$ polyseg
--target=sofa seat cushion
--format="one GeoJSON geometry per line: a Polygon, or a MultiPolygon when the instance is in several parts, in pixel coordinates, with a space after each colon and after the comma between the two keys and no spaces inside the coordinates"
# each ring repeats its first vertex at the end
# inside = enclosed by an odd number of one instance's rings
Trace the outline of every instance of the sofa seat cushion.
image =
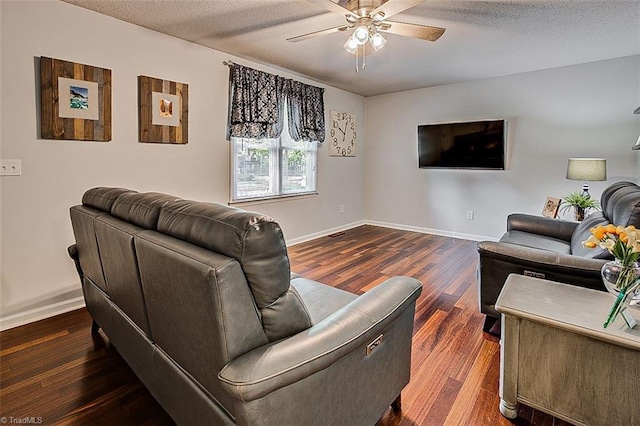
{"type": "Polygon", "coordinates": [[[357,298],[358,296],[343,290],[336,288],[308,279],[298,277],[291,280],[291,285],[299,294],[303,301],[311,318],[313,324],[316,324],[357,298]]]}
{"type": "Polygon", "coordinates": [[[566,241],[541,235],[520,231],[512,230],[504,234],[500,240],[501,243],[507,243],[554,252],[561,254],[571,254],[571,245],[566,241]]]}

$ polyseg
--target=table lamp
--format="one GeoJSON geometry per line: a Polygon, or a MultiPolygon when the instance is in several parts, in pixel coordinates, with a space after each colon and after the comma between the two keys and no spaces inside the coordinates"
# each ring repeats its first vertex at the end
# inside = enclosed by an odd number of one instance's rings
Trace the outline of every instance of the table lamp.
{"type": "MultiPolygon", "coordinates": [[[[567,168],[566,179],[570,180],[589,181],[604,181],[607,179],[606,168],[606,159],[602,158],[569,158],[567,168]]],[[[584,183],[582,189],[582,195],[584,195],[588,198],[590,198],[588,183],[584,183]]]]}

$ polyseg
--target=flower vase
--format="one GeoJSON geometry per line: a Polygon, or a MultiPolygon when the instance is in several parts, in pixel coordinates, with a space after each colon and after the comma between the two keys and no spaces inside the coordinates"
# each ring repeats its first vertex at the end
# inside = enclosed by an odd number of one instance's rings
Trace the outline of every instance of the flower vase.
{"type": "Polygon", "coordinates": [[[620,311],[626,306],[628,306],[636,309],[640,309],[640,265],[636,262],[626,265],[624,263],[617,259],[604,264],[601,270],[601,274],[603,282],[609,293],[615,297],[615,301],[604,324],[604,328],[611,324],[615,319],[620,311]]]}
{"type": "Polygon", "coordinates": [[[585,214],[585,208],[577,206],[574,206],[574,217],[577,222],[581,222],[584,220],[585,214]]]}

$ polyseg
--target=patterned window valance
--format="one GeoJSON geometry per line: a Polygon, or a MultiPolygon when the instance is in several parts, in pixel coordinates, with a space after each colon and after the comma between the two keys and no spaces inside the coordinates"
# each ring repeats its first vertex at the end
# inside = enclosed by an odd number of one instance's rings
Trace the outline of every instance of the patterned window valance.
{"type": "Polygon", "coordinates": [[[282,115],[284,100],[283,86],[286,79],[281,77],[238,65],[233,65],[231,69],[232,77],[231,111],[230,122],[230,133],[231,137],[254,138],[276,138],[280,136],[283,125],[282,115]]]}
{"type": "Polygon", "coordinates": [[[324,142],[325,134],[325,124],[323,95],[324,89],[312,86],[292,80],[288,80],[285,91],[288,101],[288,118],[289,132],[292,139],[297,141],[306,140],[324,142]]]}
{"type": "Polygon", "coordinates": [[[297,141],[304,140],[323,142],[325,134],[324,103],[323,98],[324,89],[316,87],[250,68],[235,64],[231,68],[232,78],[230,125],[230,136],[246,138],[276,138],[280,136],[283,126],[283,116],[285,100],[289,103],[287,107],[289,131],[291,138],[297,141]]]}

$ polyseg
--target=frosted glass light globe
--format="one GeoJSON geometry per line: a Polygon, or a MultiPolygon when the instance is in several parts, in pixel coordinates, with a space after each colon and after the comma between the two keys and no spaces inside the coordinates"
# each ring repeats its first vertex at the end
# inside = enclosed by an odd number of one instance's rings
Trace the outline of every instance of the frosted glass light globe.
{"type": "Polygon", "coordinates": [[[358,44],[361,45],[365,44],[368,41],[369,37],[369,31],[367,27],[363,26],[358,26],[355,30],[353,34],[353,37],[358,44]]]}
{"type": "Polygon", "coordinates": [[[385,38],[379,33],[376,33],[371,36],[371,41],[370,39],[371,44],[375,51],[377,51],[381,49],[386,43],[387,42],[385,38]]]}

